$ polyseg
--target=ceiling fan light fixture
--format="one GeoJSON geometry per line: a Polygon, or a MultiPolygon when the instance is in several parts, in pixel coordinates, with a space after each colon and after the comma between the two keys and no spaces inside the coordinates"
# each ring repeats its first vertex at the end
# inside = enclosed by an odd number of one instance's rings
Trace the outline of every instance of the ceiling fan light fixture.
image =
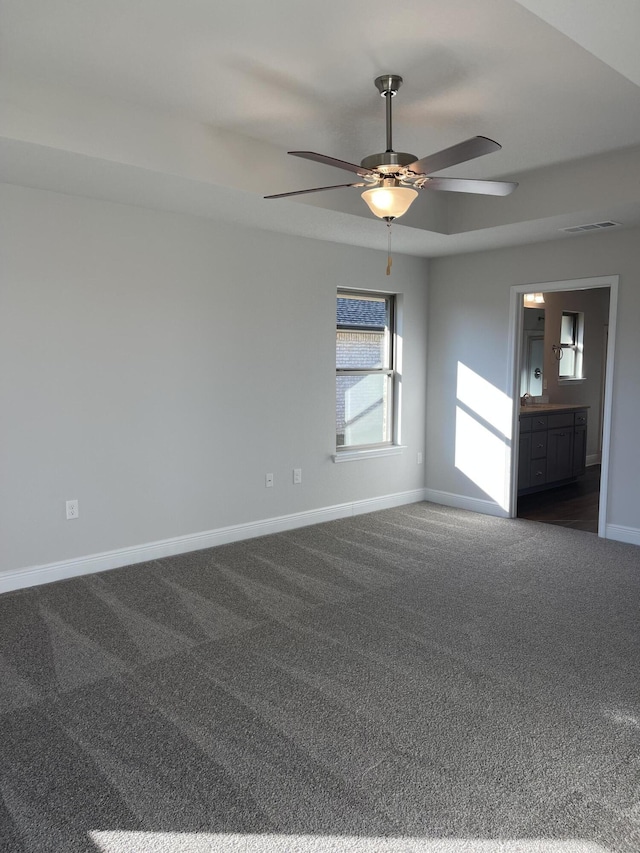
{"type": "Polygon", "coordinates": [[[383,185],[364,191],[361,196],[373,214],[382,219],[396,219],[405,214],[418,195],[418,191],[409,187],[383,185]]]}

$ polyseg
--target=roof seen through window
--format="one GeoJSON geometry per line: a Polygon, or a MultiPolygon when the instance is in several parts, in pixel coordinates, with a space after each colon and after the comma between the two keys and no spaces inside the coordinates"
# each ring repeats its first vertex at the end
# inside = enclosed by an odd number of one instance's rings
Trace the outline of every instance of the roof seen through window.
{"type": "Polygon", "coordinates": [[[383,330],[387,324],[386,300],[382,299],[378,300],[337,297],[337,326],[343,328],[361,328],[383,330]]]}

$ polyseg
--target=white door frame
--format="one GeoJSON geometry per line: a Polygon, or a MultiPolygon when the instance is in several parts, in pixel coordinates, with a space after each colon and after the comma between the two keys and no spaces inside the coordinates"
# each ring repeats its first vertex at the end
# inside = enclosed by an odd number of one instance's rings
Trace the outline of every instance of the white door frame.
{"type": "Polygon", "coordinates": [[[517,492],[520,374],[523,316],[524,308],[522,294],[533,292],[571,291],[608,287],[610,292],[609,307],[609,335],[608,339],[603,416],[602,459],[598,527],[598,536],[606,538],[608,485],[613,382],[619,275],[609,275],[561,281],[531,283],[511,286],[510,296],[508,368],[507,386],[511,391],[513,404],[512,441],[509,492],[509,517],[514,518],[517,513],[517,492]]]}

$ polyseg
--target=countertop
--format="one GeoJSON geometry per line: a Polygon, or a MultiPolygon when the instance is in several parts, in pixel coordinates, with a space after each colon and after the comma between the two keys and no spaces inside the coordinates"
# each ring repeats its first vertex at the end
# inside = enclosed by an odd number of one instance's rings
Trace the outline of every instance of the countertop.
{"type": "Polygon", "coordinates": [[[529,413],[533,414],[548,413],[570,412],[591,408],[587,405],[579,404],[547,403],[537,403],[524,406],[520,405],[520,414],[525,414],[529,413]]]}

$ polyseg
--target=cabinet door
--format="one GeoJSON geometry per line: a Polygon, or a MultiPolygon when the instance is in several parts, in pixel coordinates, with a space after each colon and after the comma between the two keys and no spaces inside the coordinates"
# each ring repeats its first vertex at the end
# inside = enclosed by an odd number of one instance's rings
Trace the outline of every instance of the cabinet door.
{"type": "Polygon", "coordinates": [[[547,456],[547,432],[543,431],[531,433],[531,459],[541,459],[547,456]]]}
{"type": "Polygon", "coordinates": [[[574,430],[573,449],[572,476],[580,476],[585,473],[586,463],[586,446],[587,426],[576,426],[574,430]]]}
{"type": "Polygon", "coordinates": [[[532,416],[520,415],[519,418],[519,425],[520,433],[531,432],[532,428],[532,416]]]}
{"type": "Polygon", "coordinates": [[[580,410],[575,413],[575,425],[578,426],[587,425],[587,421],[588,415],[587,410],[580,410]]]}
{"type": "Polygon", "coordinates": [[[547,460],[544,458],[532,460],[530,463],[529,476],[529,485],[532,487],[544,485],[547,481],[547,460]]]}
{"type": "Polygon", "coordinates": [[[573,477],[573,428],[560,428],[547,431],[547,481],[550,482],[567,479],[573,477]]]}
{"type": "Polygon", "coordinates": [[[531,440],[531,432],[527,432],[519,434],[518,478],[518,490],[528,488],[530,484],[530,462],[531,440]]]}

